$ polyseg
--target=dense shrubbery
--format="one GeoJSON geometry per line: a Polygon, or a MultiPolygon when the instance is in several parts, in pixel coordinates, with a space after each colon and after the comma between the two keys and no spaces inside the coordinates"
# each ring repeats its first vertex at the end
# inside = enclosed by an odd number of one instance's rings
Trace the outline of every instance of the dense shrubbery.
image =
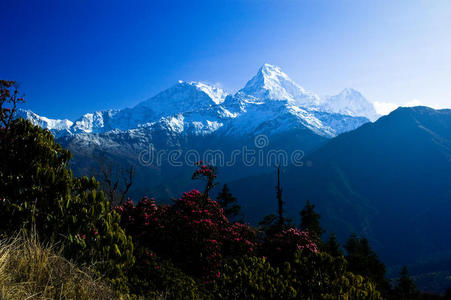
{"type": "Polygon", "coordinates": [[[200,163],[191,179],[203,179],[207,183],[203,193],[195,190],[186,193],[169,205],[157,204],[154,199],[144,198],[135,205],[131,200],[114,207],[99,188],[99,184],[94,178],[74,177],[68,166],[71,154],[56,143],[50,132],[21,119],[13,120],[12,115],[19,100],[11,82],[0,81],[0,89],[0,215],[0,233],[7,237],[20,230],[37,232],[41,240],[61,243],[64,257],[79,263],[95,263],[96,271],[104,276],[116,291],[149,298],[164,297],[171,299],[372,299],[407,297],[418,294],[405,271],[394,291],[385,278],[385,267],[370,248],[367,241],[353,236],[346,245],[347,257],[343,255],[333,235],[324,245],[320,238],[323,232],[313,205],[308,204],[302,212],[301,230],[284,219],[280,185],[278,190],[279,216],[266,218],[264,227],[254,228],[242,222],[232,222],[239,214],[239,207],[226,185],[216,202],[209,198],[209,190],[216,185],[216,168],[200,163]]]}
{"type": "Polygon", "coordinates": [[[11,95],[18,95],[11,83],[0,82],[0,96],[2,107],[0,138],[0,231],[6,236],[22,229],[29,231],[35,230],[41,238],[62,244],[66,256],[76,261],[84,263],[97,262],[99,272],[108,277],[117,288],[126,289],[125,270],[134,263],[132,242],[119,223],[119,215],[111,208],[102,191],[98,189],[99,185],[94,178],[88,179],[87,177],[75,178],[67,165],[72,154],[56,143],[51,133],[22,119],[14,119],[10,117],[15,108],[15,102],[11,95]],[[7,104],[14,106],[5,111],[7,104]]]}
{"type": "Polygon", "coordinates": [[[3,136],[0,146],[0,179],[2,183],[0,190],[0,220],[1,224],[0,229],[7,235],[21,229],[30,230],[35,229],[39,236],[62,243],[67,256],[81,262],[89,262],[94,259],[99,262],[99,270],[116,284],[121,285],[125,277],[124,271],[128,265],[133,264],[133,246],[130,238],[126,236],[124,230],[120,227],[118,214],[110,208],[110,204],[105,198],[102,191],[98,190],[98,184],[94,178],[75,178],[67,166],[71,154],[55,142],[51,133],[36,126],[22,119],[11,121],[7,137],[3,136]]]}
{"type": "Polygon", "coordinates": [[[171,206],[157,206],[153,199],[144,198],[136,206],[130,201],[115,209],[121,213],[122,225],[133,238],[136,245],[147,249],[166,259],[170,259],[176,266],[188,274],[200,279],[205,282],[211,282],[216,278],[220,277],[219,269],[224,257],[251,255],[256,249],[256,231],[247,225],[238,223],[230,223],[224,215],[223,210],[216,202],[209,199],[203,200],[203,194],[198,191],[194,190],[185,194],[171,206]]]}
{"type": "MultiPolygon", "coordinates": [[[[137,282],[144,281],[152,289],[162,289],[161,274],[174,274],[174,267],[179,269],[178,278],[183,278],[181,282],[174,281],[164,288],[173,292],[184,290],[178,285],[185,281],[185,287],[197,283],[201,288],[195,291],[196,297],[211,297],[222,299],[300,299],[341,297],[345,299],[361,299],[362,295],[366,295],[367,299],[380,299],[380,293],[376,291],[374,284],[361,276],[356,276],[346,270],[346,261],[343,256],[335,258],[326,253],[320,253],[316,244],[310,239],[307,231],[302,231],[296,228],[289,228],[276,231],[272,227],[267,234],[257,234],[257,231],[248,225],[240,223],[232,223],[225,217],[223,208],[200,192],[195,190],[185,194],[171,205],[157,205],[153,199],[144,198],[135,205],[130,201],[115,208],[121,215],[121,224],[132,237],[135,245],[144,255],[133,271],[137,282]],[[209,296],[204,290],[212,291],[209,296]],[[162,264],[169,261],[174,264],[162,264]],[[194,280],[188,280],[189,276],[194,280]]],[[[200,166],[200,170],[208,170],[208,166],[200,166]]],[[[213,173],[202,171],[208,176],[213,173]]],[[[171,281],[166,279],[166,285],[171,281]]]]}

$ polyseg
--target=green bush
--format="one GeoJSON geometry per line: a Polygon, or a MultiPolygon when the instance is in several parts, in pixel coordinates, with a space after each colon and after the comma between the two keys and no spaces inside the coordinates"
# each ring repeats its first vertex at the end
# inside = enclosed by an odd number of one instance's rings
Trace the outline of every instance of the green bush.
{"type": "Polygon", "coordinates": [[[219,299],[357,299],[382,299],[374,284],[363,277],[346,271],[346,261],[343,257],[335,258],[325,253],[315,253],[304,251],[298,251],[293,262],[285,262],[277,267],[270,264],[266,258],[248,257],[230,260],[223,266],[221,277],[215,281],[215,297],[219,299]]]}
{"type": "Polygon", "coordinates": [[[211,297],[201,284],[175,267],[171,261],[159,258],[155,253],[140,247],[134,252],[139,263],[134,265],[129,274],[130,290],[137,295],[149,298],[153,298],[162,295],[169,299],[211,299],[211,297]]]}
{"type": "Polygon", "coordinates": [[[116,287],[125,288],[126,283],[124,270],[134,262],[132,241],[120,226],[120,216],[113,210],[101,191],[98,190],[99,185],[94,178],[75,178],[68,166],[71,154],[57,143],[51,133],[22,119],[12,121],[7,134],[0,135],[0,198],[0,228],[6,236],[20,229],[30,230],[35,229],[41,239],[62,242],[66,257],[82,262],[98,261],[98,270],[108,277],[116,287]]]}
{"type": "Polygon", "coordinates": [[[233,259],[225,263],[223,267],[222,272],[219,279],[215,281],[215,297],[218,299],[291,299],[296,298],[297,292],[290,284],[288,280],[283,275],[279,268],[273,266],[268,262],[266,258],[254,257],[247,256],[239,259],[233,259]]]}
{"type": "Polygon", "coordinates": [[[382,299],[379,292],[376,291],[374,283],[363,277],[358,275],[357,276],[347,271],[347,263],[344,257],[333,257],[326,253],[313,253],[305,251],[297,251],[294,262],[285,269],[285,276],[289,279],[290,283],[298,292],[298,298],[303,299],[315,299],[319,298],[326,299],[382,299]]]}

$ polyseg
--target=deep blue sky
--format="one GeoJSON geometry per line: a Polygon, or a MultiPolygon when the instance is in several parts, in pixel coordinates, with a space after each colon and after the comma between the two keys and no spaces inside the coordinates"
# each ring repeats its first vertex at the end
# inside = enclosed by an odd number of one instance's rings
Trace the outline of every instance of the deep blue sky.
{"type": "Polygon", "coordinates": [[[200,81],[218,84],[231,93],[242,87],[264,62],[278,65],[294,80],[307,89],[320,94],[334,94],[346,87],[357,88],[371,101],[401,104],[414,101],[428,105],[451,107],[451,0],[362,1],[338,0],[285,1],[281,0],[213,1],[24,1],[0,1],[2,37],[0,49],[0,78],[18,80],[27,100],[26,107],[47,117],[75,119],[84,113],[103,109],[129,107],[174,84],[177,80],[200,81]]]}

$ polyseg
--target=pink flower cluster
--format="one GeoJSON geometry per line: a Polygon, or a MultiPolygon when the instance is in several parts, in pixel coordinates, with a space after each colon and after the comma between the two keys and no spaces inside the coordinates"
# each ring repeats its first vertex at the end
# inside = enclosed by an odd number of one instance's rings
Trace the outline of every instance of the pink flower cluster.
{"type": "Polygon", "coordinates": [[[289,257],[294,255],[296,251],[300,250],[305,251],[312,253],[318,253],[318,248],[315,242],[310,239],[308,232],[300,230],[296,228],[289,228],[273,235],[268,237],[265,243],[264,250],[267,255],[273,260],[280,261],[285,261],[289,257]]]}
{"type": "MultiPolygon", "coordinates": [[[[128,201],[121,206],[116,207],[116,211],[121,215],[121,223],[126,232],[132,236],[132,240],[149,251],[146,256],[149,261],[153,261],[157,257],[170,260],[185,272],[198,277],[209,283],[221,277],[220,269],[224,258],[239,257],[246,255],[266,255],[271,259],[278,258],[285,259],[291,254],[299,250],[313,252],[318,252],[317,245],[309,238],[308,233],[295,228],[291,228],[272,235],[263,240],[258,238],[257,231],[248,224],[232,223],[224,216],[224,211],[217,202],[205,197],[199,190],[192,190],[183,194],[181,198],[170,205],[157,205],[153,199],[144,198],[135,206],[132,201],[128,201]]],[[[94,235],[98,231],[94,229],[94,235]]]]}
{"type": "Polygon", "coordinates": [[[236,222],[225,228],[224,233],[224,240],[225,250],[228,255],[240,256],[245,255],[249,255],[255,252],[255,250],[259,247],[259,243],[257,241],[257,235],[256,230],[251,227],[247,224],[244,224],[236,222]]]}
{"type": "Polygon", "coordinates": [[[160,222],[161,216],[164,212],[164,209],[160,209],[156,204],[153,198],[150,199],[146,197],[140,200],[136,207],[130,199],[121,206],[116,206],[115,208],[117,212],[121,215],[121,224],[130,235],[135,239],[137,239],[143,236],[147,235],[148,231],[146,228],[152,227],[152,230],[157,229],[161,229],[165,226],[160,222]]]}
{"type": "Polygon", "coordinates": [[[216,178],[217,174],[216,169],[214,166],[208,164],[206,165],[203,164],[203,161],[199,161],[201,162],[197,162],[196,164],[198,167],[195,171],[193,175],[192,174],[192,179],[198,179],[204,177],[205,177],[210,180],[214,178],[216,178]]]}
{"type": "Polygon", "coordinates": [[[181,198],[168,206],[158,206],[153,199],[143,198],[136,206],[129,200],[121,206],[115,207],[121,216],[121,223],[129,235],[141,245],[154,252],[160,257],[168,257],[183,269],[196,274],[200,274],[205,280],[210,281],[220,277],[219,270],[222,264],[223,257],[249,255],[256,251],[258,245],[256,241],[256,231],[248,225],[237,223],[231,224],[228,219],[224,216],[224,212],[217,202],[210,199],[205,199],[202,193],[197,190],[193,190],[183,194],[181,198]]]}

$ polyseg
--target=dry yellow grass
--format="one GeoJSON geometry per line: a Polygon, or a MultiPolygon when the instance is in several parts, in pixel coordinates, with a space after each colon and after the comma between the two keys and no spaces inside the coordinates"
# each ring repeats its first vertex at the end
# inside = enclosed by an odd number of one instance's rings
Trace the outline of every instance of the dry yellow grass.
{"type": "Polygon", "coordinates": [[[12,238],[0,240],[0,300],[49,299],[114,299],[114,292],[106,285],[92,274],[89,270],[83,271],[79,268],[59,255],[55,248],[51,246],[41,244],[35,235],[27,236],[22,234],[12,238]]]}

